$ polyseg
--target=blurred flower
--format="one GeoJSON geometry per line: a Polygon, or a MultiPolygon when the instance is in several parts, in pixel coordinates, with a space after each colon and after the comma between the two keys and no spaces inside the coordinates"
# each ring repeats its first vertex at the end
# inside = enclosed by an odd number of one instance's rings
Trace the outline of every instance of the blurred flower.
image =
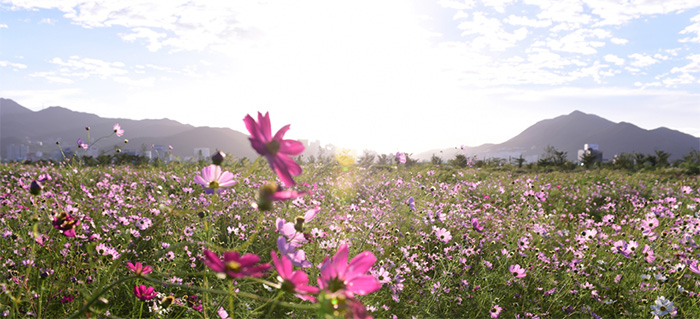
{"type": "Polygon", "coordinates": [[[233,174],[227,171],[222,172],[221,167],[217,165],[212,164],[202,169],[201,174],[194,177],[194,181],[199,184],[205,189],[205,193],[212,194],[216,191],[221,192],[223,188],[232,186],[236,183],[233,180],[233,174]]]}
{"type": "Polygon", "coordinates": [[[264,211],[268,211],[272,209],[274,201],[280,201],[294,199],[307,194],[311,194],[311,191],[303,191],[299,192],[290,190],[284,190],[273,182],[270,182],[265,184],[259,189],[257,205],[259,210],[264,211]]]}
{"type": "Polygon", "coordinates": [[[405,164],[406,162],[406,157],[405,153],[399,152],[397,152],[395,156],[395,159],[398,164],[405,164]]]}
{"type": "Polygon", "coordinates": [[[326,257],[323,262],[320,269],[320,276],[317,280],[321,289],[334,293],[342,294],[349,298],[353,298],[354,294],[365,295],[381,289],[381,285],[375,277],[366,273],[376,261],[374,254],[369,251],[365,251],[356,256],[348,264],[348,248],[347,244],[343,244],[332,258],[326,257]]]}
{"type": "Polygon", "coordinates": [[[252,146],[258,154],[265,156],[271,168],[279,177],[286,186],[290,187],[297,185],[291,176],[299,176],[302,172],[301,166],[288,156],[295,156],[301,154],[304,150],[304,145],[297,141],[283,139],[285,134],[289,130],[290,125],[283,126],[273,137],[271,134],[271,128],[269,114],[267,112],[264,116],[258,111],[258,123],[249,114],[243,119],[248,130],[251,135],[249,139],[252,146]]]}
{"type": "Polygon", "coordinates": [[[480,233],[482,233],[484,229],[484,227],[480,225],[478,220],[477,218],[473,218],[471,222],[472,222],[473,229],[480,233]]]}
{"type": "Polygon", "coordinates": [[[270,268],[270,264],[264,264],[256,265],[260,260],[259,256],[252,254],[248,254],[241,256],[237,251],[227,252],[223,253],[223,259],[220,259],[216,253],[205,249],[204,254],[205,258],[204,263],[210,268],[218,273],[223,274],[231,278],[240,278],[248,276],[255,277],[261,277],[264,271],[270,268]]]}
{"type": "Polygon", "coordinates": [[[656,300],[654,305],[651,305],[652,313],[653,315],[661,317],[667,314],[671,314],[671,316],[675,316],[676,312],[673,302],[667,299],[663,296],[659,296],[656,300]]]}
{"type": "Polygon", "coordinates": [[[521,278],[526,276],[526,271],[518,264],[514,264],[516,265],[511,265],[509,268],[509,272],[512,273],[515,278],[521,278]]]}
{"type": "Polygon", "coordinates": [[[62,232],[65,236],[70,237],[75,237],[76,235],[74,227],[80,225],[80,220],[75,218],[75,217],[70,215],[64,211],[54,216],[53,224],[54,228],[62,232]]]}
{"type": "Polygon", "coordinates": [[[139,262],[136,262],[136,264],[132,264],[131,262],[128,262],[127,267],[134,273],[139,276],[141,276],[152,272],[152,268],[151,267],[147,265],[143,265],[139,262]]]}
{"type": "Polygon", "coordinates": [[[82,139],[80,138],[78,138],[77,143],[78,147],[81,148],[85,149],[86,151],[88,148],[88,144],[83,143],[82,139]]]}
{"type": "Polygon", "coordinates": [[[498,318],[500,314],[502,311],[502,307],[498,306],[500,305],[495,305],[491,308],[490,313],[490,318],[498,318]]]}
{"type": "Polygon", "coordinates": [[[298,216],[295,218],[295,222],[294,227],[296,231],[301,232],[303,231],[303,227],[305,223],[311,221],[317,214],[320,210],[318,207],[307,211],[304,215],[305,216],[298,216]]]}
{"type": "Polygon", "coordinates": [[[284,236],[279,236],[277,241],[277,245],[279,250],[282,255],[287,257],[291,261],[293,265],[300,267],[307,268],[312,266],[311,262],[307,261],[304,250],[296,249],[292,243],[288,243],[284,236]]]}
{"type": "Polygon", "coordinates": [[[124,134],[124,130],[122,129],[121,128],[119,124],[115,124],[113,127],[113,129],[117,136],[120,137],[124,134]]]}
{"type": "Polygon", "coordinates": [[[43,189],[43,183],[37,180],[33,180],[30,185],[29,188],[30,193],[33,195],[39,195],[43,189]]]}
{"type": "Polygon", "coordinates": [[[143,301],[146,301],[154,298],[158,294],[154,291],[154,287],[147,287],[144,285],[138,285],[134,287],[134,293],[136,297],[143,301]]]}
{"type": "Polygon", "coordinates": [[[409,197],[408,202],[409,207],[411,211],[415,211],[415,201],[413,197],[409,197]]]}
{"type": "Polygon", "coordinates": [[[279,275],[279,280],[281,284],[281,289],[287,292],[294,293],[297,297],[314,302],[317,300],[313,297],[307,295],[318,293],[319,289],[308,285],[309,279],[305,272],[301,271],[302,270],[293,271],[292,262],[283,254],[279,259],[276,253],[272,250],[271,254],[274,265],[279,275]]]}

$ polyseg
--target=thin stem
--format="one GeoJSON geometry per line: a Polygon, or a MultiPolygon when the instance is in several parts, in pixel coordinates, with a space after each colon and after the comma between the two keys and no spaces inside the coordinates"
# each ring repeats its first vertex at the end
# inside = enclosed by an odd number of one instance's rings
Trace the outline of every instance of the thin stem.
{"type": "Polygon", "coordinates": [[[130,276],[119,279],[105,287],[96,294],[80,309],[76,312],[71,315],[68,319],[76,318],[82,315],[84,315],[91,305],[95,303],[101,295],[110,290],[115,286],[121,283],[125,282],[129,280],[140,278],[139,276],[130,276]]]}

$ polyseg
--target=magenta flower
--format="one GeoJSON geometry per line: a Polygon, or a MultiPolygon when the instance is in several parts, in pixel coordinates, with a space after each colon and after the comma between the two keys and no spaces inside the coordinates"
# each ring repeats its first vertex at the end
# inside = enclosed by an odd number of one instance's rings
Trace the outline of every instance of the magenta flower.
{"type": "Polygon", "coordinates": [[[522,278],[526,276],[526,271],[518,264],[514,264],[516,265],[511,265],[509,268],[509,272],[512,273],[515,278],[522,278]]]}
{"type": "Polygon", "coordinates": [[[274,265],[279,275],[279,279],[281,283],[281,289],[288,292],[295,293],[297,297],[309,301],[316,302],[316,298],[307,295],[318,293],[319,289],[308,285],[309,280],[307,274],[301,270],[293,271],[292,262],[283,254],[280,259],[273,250],[271,254],[274,265]]]}
{"type": "Polygon", "coordinates": [[[77,143],[79,147],[84,149],[86,150],[88,149],[88,145],[84,143],[83,142],[81,138],[78,138],[77,143]]]}
{"type": "Polygon", "coordinates": [[[233,179],[233,174],[227,171],[222,172],[221,167],[217,165],[212,164],[202,169],[201,174],[194,177],[194,181],[199,184],[205,189],[205,193],[209,194],[213,194],[215,191],[220,192],[223,190],[222,188],[233,186],[236,183],[233,179]]]}
{"type": "Polygon", "coordinates": [[[279,236],[277,242],[278,249],[279,249],[281,254],[289,259],[292,264],[299,267],[308,268],[312,266],[311,262],[307,261],[304,250],[296,249],[292,243],[288,243],[284,236],[279,236]]]}
{"type": "Polygon", "coordinates": [[[134,273],[139,276],[141,276],[152,272],[153,269],[150,266],[146,265],[142,265],[140,262],[136,262],[136,264],[132,264],[131,262],[128,262],[127,267],[134,273]]]}
{"type": "Polygon", "coordinates": [[[124,134],[124,130],[122,129],[121,128],[119,124],[118,123],[114,125],[113,128],[114,131],[117,136],[120,137],[124,134]]]}
{"type": "Polygon", "coordinates": [[[490,311],[490,318],[494,319],[499,317],[501,312],[502,312],[502,307],[498,306],[500,305],[496,305],[492,307],[490,311]]]}
{"type": "Polygon", "coordinates": [[[406,157],[405,153],[399,152],[397,152],[395,156],[395,159],[397,163],[401,164],[405,164],[406,162],[406,157]]]}
{"type": "Polygon", "coordinates": [[[283,139],[285,133],[289,130],[290,125],[283,126],[273,137],[271,134],[271,128],[269,115],[267,112],[264,116],[258,111],[258,123],[248,114],[244,119],[244,121],[248,130],[251,135],[249,139],[252,146],[258,154],[265,156],[271,168],[288,187],[297,185],[291,176],[299,176],[302,172],[301,166],[288,156],[296,156],[302,153],[305,148],[303,144],[297,141],[283,139]]]}
{"type": "Polygon", "coordinates": [[[698,267],[698,261],[694,259],[688,267],[691,271],[697,274],[700,274],[700,267],[698,267]]]}
{"type": "Polygon", "coordinates": [[[329,292],[342,294],[349,298],[353,298],[354,294],[361,295],[365,295],[371,293],[380,289],[382,285],[375,277],[366,273],[376,261],[374,254],[369,251],[365,251],[356,256],[348,264],[348,248],[347,244],[343,244],[332,258],[326,257],[323,262],[320,269],[320,275],[317,279],[320,288],[329,292]]]}
{"type": "Polygon", "coordinates": [[[272,266],[269,264],[264,264],[256,265],[260,260],[259,256],[252,254],[248,254],[241,256],[237,251],[227,252],[223,253],[223,259],[220,259],[216,253],[205,249],[204,254],[205,258],[204,263],[210,268],[218,273],[225,275],[231,278],[254,277],[261,277],[265,271],[272,266]]]}
{"type": "Polygon", "coordinates": [[[157,294],[158,293],[154,291],[154,287],[147,287],[144,285],[138,285],[134,287],[134,293],[136,297],[143,301],[146,301],[154,298],[157,294]]]}
{"type": "Polygon", "coordinates": [[[76,237],[75,228],[76,226],[80,225],[80,220],[75,217],[70,215],[66,212],[62,212],[54,216],[54,220],[52,224],[54,228],[62,232],[65,236],[70,237],[76,237]]]}
{"type": "Polygon", "coordinates": [[[484,227],[480,225],[478,219],[473,217],[472,222],[473,229],[480,233],[482,233],[484,229],[484,227]]]}

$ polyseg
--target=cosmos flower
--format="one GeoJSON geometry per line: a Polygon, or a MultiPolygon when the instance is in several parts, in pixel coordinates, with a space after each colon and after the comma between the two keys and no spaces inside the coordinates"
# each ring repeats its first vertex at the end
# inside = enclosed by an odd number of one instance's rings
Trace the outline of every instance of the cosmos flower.
{"type": "Polygon", "coordinates": [[[308,295],[318,293],[319,289],[317,287],[309,286],[308,283],[309,279],[306,273],[300,270],[294,271],[293,270],[292,262],[283,254],[279,259],[276,253],[272,250],[271,254],[274,265],[279,275],[279,280],[281,284],[281,289],[291,293],[295,293],[297,297],[314,302],[317,300],[313,297],[308,295]]]}
{"type": "Polygon", "coordinates": [[[62,232],[65,236],[70,237],[76,237],[75,228],[76,226],[80,225],[80,220],[64,211],[56,215],[53,220],[52,224],[54,228],[62,232]]]}
{"type": "Polygon", "coordinates": [[[291,187],[297,185],[292,176],[299,176],[302,172],[301,167],[289,156],[296,156],[302,153],[305,148],[303,144],[294,140],[287,140],[283,139],[285,134],[289,129],[290,125],[283,126],[273,137],[271,134],[271,129],[269,113],[262,114],[258,111],[258,123],[249,114],[243,119],[248,130],[251,135],[249,139],[252,146],[258,154],[265,156],[271,168],[279,177],[286,186],[291,187]]]}
{"type": "Polygon", "coordinates": [[[516,265],[511,265],[509,268],[509,272],[516,278],[522,278],[526,276],[526,271],[518,264],[514,264],[516,265]]]}
{"type": "Polygon", "coordinates": [[[122,129],[118,123],[113,126],[114,133],[119,137],[120,137],[124,134],[124,130],[122,129]]]}
{"type": "Polygon", "coordinates": [[[222,172],[221,167],[217,165],[212,164],[202,169],[201,174],[194,177],[194,181],[199,184],[205,189],[205,193],[209,194],[213,194],[215,191],[220,192],[223,190],[222,188],[233,186],[236,183],[233,179],[233,174],[227,171],[222,172]]]}
{"type": "Polygon", "coordinates": [[[304,251],[300,249],[296,249],[294,245],[290,243],[288,243],[284,236],[279,236],[277,241],[277,245],[279,250],[282,255],[289,259],[292,264],[299,267],[307,268],[312,266],[311,262],[306,259],[306,255],[304,251]]]}
{"type": "Polygon", "coordinates": [[[264,264],[256,265],[260,260],[259,256],[252,254],[248,254],[241,256],[237,251],[225,252],[222,259],[215,253],[205,249],[204,254],[205,258],[204,263],[215,272],[222,274],[231,278],[254,277],[261,277],[264,271],[270,268],[270,264],[264,264]]]}
{"type": "Polygon", "coordinates": [[[138,285],[134,287],[134,293],[136,297],[143,301],[146,301],[155,298],[157,294],[158,293],[154,291],[154,287],[147,287],[144,285],[138,285]]]}
{"type": "Polygon", "coordinates": [[[484,229],[484,227],[483,226],[479,224],[479,222],[477,218],[473,218],[471,221],[472,223],[473,229],[480,233],[482,233],[484,229]]]}
{"type": "Polygon", "coordinates": [[[490,318],[497,318],[499,317],[501,312],[502,312],[502,307],[499,306],[499,305],[495,305],[491,308],[490,313],[490,318]]]}
{"type": "Polygon", "coordinates": [[[663,296],[659,296],[656,300],[654,305],[651,305],[652,312],[651,313],[656,316],[660,317],[669,314],[674,317],[676,310],[673,302],[667,299],[663,296]]]}
{"type": "Polygon", "coordinates": [[[141,264],[140,262],[136,262],[136,264],[132,264],[131,262],[128,262],[127,267],[134,273],[139,276],[141,276],[152,272],[153,269],[150,266],[141,264]]]}
{"type": "Polygon", "coordinates": [[[373,276],[366,273],[376,261],[374,254],[369,251],[365,251],[356,256],[348,264],[348,248],[347,244],[343,244],[332,258],[326,257],[323,262],[320,269],[320,275],[317,279],[320,288],[331,293],[338,293],[344,295],[348,298],[353,298],[355,294],[360,295],[365,295],[381,289],[381,283],[373,276]]]}
{"type": "Polygon", "coordinates": [[[397,152],[395,156],[395,159],[397,163],[401,164],[405,164],[406,162],[406,157],[405,153],[399,152],[397,152]]]}
{"type": "Polygon", "coordinates": [[[89,149],[88,148],[88,144],[83,143],[82,139],[80,138],[78,138],[77,143],[78,147],[83,148],[85,150],[89,149]]]}

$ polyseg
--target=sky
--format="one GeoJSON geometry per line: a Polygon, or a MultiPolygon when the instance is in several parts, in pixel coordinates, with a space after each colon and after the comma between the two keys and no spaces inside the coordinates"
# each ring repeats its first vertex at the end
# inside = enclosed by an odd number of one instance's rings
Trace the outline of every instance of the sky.
{"type": "Polygon", "coordinates": [[[292,124],[286,138],[314,140],[356,150],[417,153],[433,149],[504,142],[539,121],[580,110],[615,122],[626,121],[649,130],[663,126],[700,137],[700,0],[481,0],[294,0],[235,1],[195,0],[144,1],[136,0],[0,0],[0,97],[12,99],[35,112],[52,105],[112,118],[147,119],[167,118],[197,126],[228,127],[247,134],[243,121],[244,115],[269,112],[274,132],[285,124],[292,124]]]}

